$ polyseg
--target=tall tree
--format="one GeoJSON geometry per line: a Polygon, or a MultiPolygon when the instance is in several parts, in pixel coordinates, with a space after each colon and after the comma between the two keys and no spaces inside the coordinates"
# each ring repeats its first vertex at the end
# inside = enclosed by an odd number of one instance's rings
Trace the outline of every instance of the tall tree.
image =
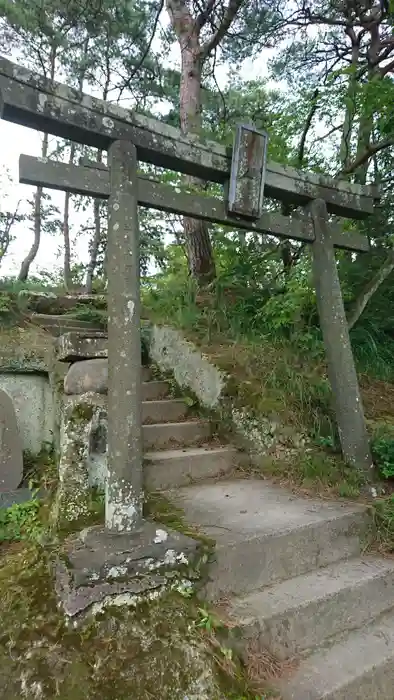
{"type": "Polygon", "coordinates": [[[11,186],[11,178],[8,170],[4,169],[0,175],[0,190],[2,190],[2,194],[0,206],[0,265],[2,264],[11,244],[15,239],[15,227],[26,219],[26,215],[21,212],[21,204],[20,200],[14,207],[9,202],[7,192],[11,186]]]}
{"type": "Polygon", "coordinates": [[[391,232],[394,210],[394,193],[390,180],[392,174],[394,137],[394,121],[392,116],[394,56],[393,16],[387,3],[379,0],[312,0],[307,4],[301,0],[295,2],[282,4],[282,13],[273,30],[279,48],[272,64],[274,77],[285,78],[294,96],[292,109],[303,116],[304,126],[299,122],[299,135],[305,132],[304,147],[305,164],[360,184],[376,181],[382,185],[382,207],[366,225],[349,222],[347,226],[360,229],[369,236],[372,244],[371,253],[357,260],[351,255],[341,255],[341,267],[346,276],[364,282],[354,287],[355,294],[349,314],[349,324],[352,328],[394,268],[393,246],[391,232]],[[362,274],[351,275],[351,267],[364,270],[362,274]],[[313,108],[314,119],[308,123],[308,118],[313,108]]]}
{"type": "MultiPolygon", "coordinates": [[[[202,2],[195,0],[165,0],[172,28],[178,40],[181,56],[180,97],[180,126],[184,134],[199,133],[202,127],[202,79],[210,59],[214,60],[218,49],[237,19],[242,27],[250,18],[250,4],[243,0],[206,0],[202,2]]],[[[192,276],[201,284],[211,281],[215,276],[215,265],[208,227],[206,223],[185,217],[184,222],[185,240],[188,253],[189,269],[192,276]]],[[[194,186],[201,186],[201,182],[189,176],[187,181],[194,186]]]]}

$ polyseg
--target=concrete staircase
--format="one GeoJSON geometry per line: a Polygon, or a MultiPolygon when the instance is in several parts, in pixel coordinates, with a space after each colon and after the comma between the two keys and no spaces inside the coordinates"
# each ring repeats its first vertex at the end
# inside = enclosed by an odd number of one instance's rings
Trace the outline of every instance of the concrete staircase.
{"type": "Polygon", "coordinates": [[[230,446],[210,442],[209,422],[187,417],[187,406],[182,400],[168,398],[169,387],[166,382],[149,380],[149,370],[144,370],[143,411],[147,487],[164,490],[174,504],[183,509],[187,521],[216,541],[215,557],[204,594],[213,603],[218,603],[220,612],[237,630],[237,644],[243,652],[252,645],[255,650],[268,650],[292,670],[273,682],[284,700],[394,700],[394,560],[363,555],[363,541],[370,523],[366,509],[360,505],[299,498],[263,480],[236,478],[234,471],[238,458],[237,451],[230,446]]]}
{"type": "Polygon", "coordinates": [[[292,660],[293,671],[274,683],[285,700],[394,700],[394,560],[362,555],[363,539],[370,522],[364,507],[298,498],[260,479],[226,479],[213,483],[198,484],[171,492],[170,498],[184,510],[186,519],[216,541],[215,561],[210,570],[211,578],[204,592],[212,602],[222,602],[219,610],[237,630],[241,651],[253,645],[254,650],[268,650],[281,661],[292,660]]]}
{"type": "Polygon", "coordinates": [[[164,490],[186,485],[204,479],[221,476],[233,471],[238,462],[238,452],[233,447],[220,443],[214,435],[209,421],[189,415],[190,410],[185,401],[177,398],[168,398],[170,387],[167,382],[154,380],[150,368],[143,368],[142,403],[143,435],[145,450],[144,458],[145,462],[144,470],[146,487],[150,490],[164,490]]]}

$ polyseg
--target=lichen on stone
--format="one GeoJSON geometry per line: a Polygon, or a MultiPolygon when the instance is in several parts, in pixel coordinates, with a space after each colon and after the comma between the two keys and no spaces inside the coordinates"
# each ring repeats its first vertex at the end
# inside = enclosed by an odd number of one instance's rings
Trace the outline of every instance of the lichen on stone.
{"type": "Polygon", "coordinates": [[[69,528],[72,524],[81,523],[90,516],[91,482],[89,475],[89,455],[92,427],[97,421],[97,415],[102,409],[101,397],[94,395],[85,394],[66,401],[62,409],[60,436],[59,483],[51,519],[59,528],[69,528]]]}

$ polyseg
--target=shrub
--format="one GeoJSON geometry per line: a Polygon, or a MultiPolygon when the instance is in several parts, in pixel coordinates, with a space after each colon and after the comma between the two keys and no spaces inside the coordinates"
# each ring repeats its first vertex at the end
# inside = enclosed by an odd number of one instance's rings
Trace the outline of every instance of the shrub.
{"type": "Polygon", "coordinates": [[[374,438],[371,444],[373,457],[381,475],[382,476],[387,479],[394,477],[394,436],[386,435],[382,435],[374,438]]]}
{"type": "Polygon", "coordinates": [[[27,540],[39,541],[43,533],[43,525],[39,517],[40,503],[35,498],[23,503],[15,504],[8,508],[0,509],[0,542],[5,542],[27,540]]]}

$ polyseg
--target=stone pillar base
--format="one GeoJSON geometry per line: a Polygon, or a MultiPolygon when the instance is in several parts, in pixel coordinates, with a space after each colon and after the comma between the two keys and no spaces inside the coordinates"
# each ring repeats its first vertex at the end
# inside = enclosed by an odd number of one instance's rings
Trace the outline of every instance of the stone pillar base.
{"type": "Polygon", "coordinates": [[[128,533],[113,533],[100,526],[88,528],[67,540],[56,561],[56,589],[64,614],[70,619],[77,619],[85,613],[97,614],[107,607],[118,605],[135,605],[141,601],[156,598],[162,593],[169,590],[187,591],[196,585],[201,576],[201,568],[207,561],[207,553],[203,544],[189,537],[152,522],[144,521],[136,532],[128,533]]]}

